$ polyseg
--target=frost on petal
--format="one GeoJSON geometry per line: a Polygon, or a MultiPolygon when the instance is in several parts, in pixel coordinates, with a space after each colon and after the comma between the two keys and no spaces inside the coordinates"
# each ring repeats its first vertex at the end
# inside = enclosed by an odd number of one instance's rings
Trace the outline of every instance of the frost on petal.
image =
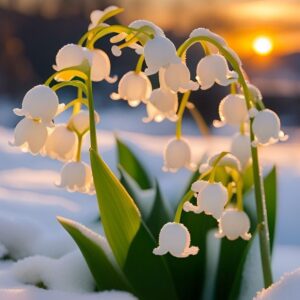
{"type": "Polygon", "coordinates": [[[237,76],[236,72],[229,70],[227,63],[225,59],[222,55],[216,54],[212,54],[206,56],[199,61],[196,72],[197,76],[196,78],[199,83],[202,90],[206,90],[213,86],[215,82],[223,86],[226,86],[233,82],[237,81],[237,76]]]}
{"type": "MultiPolygon", "coordinates": [[[[238,170],[241,170],[241,166],[239,160],[234,155],[229,153],[229,154],[226,155],[219,160],[218,165],[219,166],[229,167],[234,168],[238,170]]],[[[208,165],[212,167],[220,155],[220,153],[219,153],[212,156],[208,159],[208,165]]]]}
{"type": "Polygon", "coordinates": [[[147,108],[148,118],[144,121],[153,121],[160,122],[166,118],[172,121],[176,121],[177,119],[176,113],[178,108],[178,99],[177,94],[171,91],[166,89],[160,88],[153,90],[147,103],[147,108]]]}
{"type": "Polygon", "coordinates": [[[212,215],[215,219],[219,219],[224,209],[224,207],[227,201],[228,197],[227,189],[220,183],[211,183],[207,182],[206,185],[203,181],[202,187],[196,195],[197,199],[197,204],[195,205],[187,201],[184,206],[184,210],[188,212],[190,211],[195,213],[199,213],[204,212],[208,215],[212,215]]]}
{"type": "Polygon", "coordinates": [[[43,85],[37,85],[28,91],[24,96],[21,109],[15,109],[14,112],[19,116],[25,116],[33,119],[37,119],[48,125],[49,125],[57,113],[59,108],[59,101],[57,95],[50,87],[43,85]]]}
{"type": "Polygon", "coordinates": [[[62,70],[63,69],[72,67],[80,65],[86,58],[87,60],[87,51],[84,51],[84,48],[78,45],[74,44],[68,44],[64,46],[58,51],[58,52],[56,56],[56,66],[54,67],[56,71],[62,70]]]}
{"type": "Polygon", "coordinates": [[[265,109],[256,113],[252,125],[252,127],[257,143],[261,145],[266,145],[275,143],[279,140],[286,140],[287,138],[281,130],[281,123],[279,118],[276,113],[269,109],[265,109]]]}
{"type": "Polygon", "coordinates": [[[11,143],[12,146],[16,146],[21,148],[25,152],[30,152],[33,154],[38,154],[42,149],[45,144],[47,139],[48,133],[46,126],[42,123],[32,120],[33,119],[23,118],[17,125],[15,129],[14,136],[14,142],[11,143]]]}
{"type": "Polygon", "coordinates": [[[245,134],[237,133],[233,138],[232,143],[231,141],[230,151],[234,156],[238,158],[242,167],[245,168],[248,164],[250,160],[251,156],[251,145],[250,138],[249,134],[245,134]]]}
{"type": "MultiPolygon", "coordinates": [[[[131,28],[139,29],[146,26],[151,28],[152,30],[153,28],[154,33],[156,36],[160,36],[165,37],[165,35],[162,29],[158,26],[152,22],[151,21],[143,20],[136,20],[132,22],[127,26],[131,28]]],[[[147,30],[146,31],[147,33],[147,30]]]]}
{"type": "Polygon", "coordinates": [[[220,238],[225,236],[230,240],[235,240],[239,238],[240,237],[245,240],[249,240],[251,238],[251,234],[249,233],[250,227],[250,221],[248,215],[243,211],[241,211],[235,208],[230,208],[225,210],[222,214],[221,218],[219,220],[219,230],[216,236],[220,238]]]}
{"type": "Polygon", "coordinates": [[[151,83],[148,77],[142,72],[137,73],[133,71],[129,71],[122,77],[119,83],[118,88],[118,94],[114,93],[111,95],[112,99],[117,100],[122,99],[127,100],[130,106],[137,106],[141,101],[145,103],[148,98],[150,97],[152,89],[151,83]]]}
{"type": "Polygon", "coordinates": [[[219,107],[219,114],[221,121],[225,124],[239,126],[248,119],[248,112],[246,104],[246,101],[243,95],[235,94],[229,94],[221,100],[219,107]]]}
{"type": "Polygon", "coordinates": [[[206,28],[195,28],[191,33],[189,37],[192,38],[196,37],[201,36],[207,37],[212,39],[219,43],[221,46],[226,47],[227,45],[226,41],[219,35],[213,32],[206,28]]]}
{"type": "Polygon", "coordinates": [[[169,88],[174,92],[185,92],[188,90],[196,90],[200,87],[197,83],[190,80],[190,72],[188,68],[185,63],[181,62],[182,63],[175,64],[171,64],[165,69],[164,76],[164,81],[166,85],[169,88]]]}
{"type": "Polygon", "coordinates": [[[50,133],[44,148],[44,154],[54,159],[57,159],[63,161],[69,161],[74,159],[76,154],[77,144],[78,143],[76,134],[72,131],[69,130],[65,124],[60,124],[55,127],[50,133]]]}
{"type": "Polygon", "coordinates": [[[189,144],[186,140],[181,138],[181,139],[174,138],[169,141],[165,148],[164,153],[164,165],[163,170],[168,171],[174,172],[184,167],[189,168],[191,167],[191,149],[189,144]]]}
{"type": "Polygon", "coordinates": [[[144,48],[145,61],[148,67],[145,72],[148,76],[154,74],[158,72],[160,68],[168,66],[170,64],[174,64],[182,62],[178,56],[177,57],[176,49],[174,45],[170,40],[165,37],[157,36],[147,42],[144,48]]]}
{"type": "Polygon", "coordinates": [[[164,255],[169,252],[172,256],[179,258],[183,258],[187,257],[191,255],[195,255],[199,252],[199,248],[194,246],[190,247],[191,240],[189,231],[183,224],[179,223],[175,223],[169,222],[163,226],[160,232],[159,237],[159,246],[152,251],[156,255],[164,255]]]}
{"type": "Polygon", "coordinates": [[[97,82],[104,80],[111,77],[110,76],[111,66],[109,58],[105,52],[99,49],[97,49],[92,51],[92,60],[91,73],[91,77],[92,81],[97,82]]]}
{"type": "MultiPolygon", "coordinates": [[[[72,129],[80,134],[86,133],[89,129],[89,111],[83,110],[81,110],[81,111],[73,116],[72,117],[69,122],[69,125],[72,129]]],[[[95,112],[95,122],[99,124],[100,118],[97,112],[95,112]]]]}
{"type": "Polygon", "coordinates": [[[73,192],[77,191],[77,192],[93,194],[94,192],[92,172],[90,166],[83,162],[67,162],[63,167],[61,171],[61,176],[60,183],[57,183],[57,186],[66,188],[68,191],[73,192]]]}

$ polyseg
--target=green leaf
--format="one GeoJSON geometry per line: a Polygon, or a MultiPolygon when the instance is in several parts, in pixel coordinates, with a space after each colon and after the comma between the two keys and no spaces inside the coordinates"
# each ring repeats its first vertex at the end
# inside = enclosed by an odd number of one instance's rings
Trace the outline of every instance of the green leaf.
{"type": "Polygon", "coordinates": [[[78,246],[87,263],[88,266],[94,278],[99,290],[108,290],[112,289],[130,291],[129,286],[121,271],[114,260],[106,243],[105,239],[81,224],[71,220],[60,217],[56,217],[60,223],[72,237],[78,246]]]}
{"type": "Polygon", "coordinates": [[[162,227],[165,223],[169,222],[171,218],[169,210],[163,197],[160,189],[159,184],[156,180],[155,191],[155,197],[150,216],[147,219],[146,223],[151,232],[154,236],[154,237],[158,237],[160,231],[162,227]]]}
{"type": "Polygon", "coordinates": [[[91,149],[91,162],[97,196],[101,214],[101,218],[106,235],[113,252],[123,271],[139,299],[151,300],[154,299],[177,299],[176,291],[172,279],[171,275],[163,257],[153,255],[152,251],[157,246],[153,237],[142,221],[140,214],[133,200],[112,172],[96,152],[91,149]]]}
{"type": "Polygon", "coordinates": [[[138,231],[141,223],[141,218],[139,210],[128,193],[113,173],[106,164],[95,151],[91,149],[90,152],[91,163],[98,203],[101,215],[101,218],[106,237],[117,260],[120,266],[124,265],[130,245],[138,231]]]}
{"type": "Polygon", "coordinates": [[[275,231],[276,222],[277,204],[277,180],[276,167],[274,166],[267,176],[264,179],[264,186],[266,199],[266,203],[268,222],[270,238],[270,243],[271,251],[273,250],[275,231]]]}
{"type": "Polygon", "coordinates": [[[121,165],[117,166],[121,176],[120,179],[121,184],[123,185],[129,194],[133,199],[140,211],[142,215],[143,220],[146,220],[149,216],[151,212],[151,210],[153,206],[155,193],[154,189],[142,190],[137,183],[126,171],[121,165]]]}
{"type": "Polygon", "coordinates": [[[149,189],[153,187],[153,185],[146,171],[138,159],[130,148],[120,140],[121,139],[116,138],[117,146],[118,157],[119,163],[126,171],[138,184],[142,189],[149,189]]]}

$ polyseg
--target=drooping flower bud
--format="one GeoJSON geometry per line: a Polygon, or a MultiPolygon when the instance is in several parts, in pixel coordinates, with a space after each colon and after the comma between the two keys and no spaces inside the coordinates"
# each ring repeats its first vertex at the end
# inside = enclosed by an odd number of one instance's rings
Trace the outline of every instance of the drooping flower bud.
{"type": "Polygon", "coordinates": [[[130,106],[134,107],[138,105],[142,102],[146,103],[146,100],[150,97],[152,89],[151,83],[148,77],[142,72],[137,73],[133,71],[129,71],[122,77],[119,83],[118,88],[118,93],[114,93],[110,96],[113,100],[117,100],[122,99],[127,100],[130,106]]]}
{"type": "Polygon", "coordinates": [[[166,171],[175,172],[179,169],[184,168],[193,169],[194,166],[191,162],[191,149],[189,144],[185,139],[179,138],[181,139],[174,138],[169,141],[166,146],[164,150],[164,163],[163,170],[166,171]]]}
{"type": "Polygon", "coordinates": [[[152,30],[151,34],[153,32],[155,36],[158,36],[165,37],[164,31],[158,26],[152,22],[147,20],[136,20],[132,22],[128,25],[128,27],[137,29],[144,28],[147,33],[146,27],[148,27],[152,29],[152,30]]]}
{"type": "Polygon", "coordinates": [[[156,255],[164,255],[169,252],[172,256],[179,258],[183,258],[187,257],[191,255],[195,255],[199,252],[199,248],[194,246],[190,246],[191,241],[190,234],[187,228],[181,223],[169,222],[163,226],[160,232],[159,237],[159,246],[152,251],[156,255]]]}
{"type": "Polygon", "coordinates": [[[203,212],[208,215],[212,215],[215,219],[219,219],[224,209],[224,207],[228,199],[228,193],[226,188],[220,183],[211,183],[203,181],[195,182],[192,187],[194,192],[196,190],[197,204],[198,205],[194,205],[190,202],[185,202],[183,209],[187,212],[191,211],[195,213],[199,213],[203,212]]]}
{"type": "Polygon", "coordinates": [[[261,111],[257,111],[256,109],[252,109],[249,113],[251,117],[255,117],[254,118],[252,125],[253,132],[255,136],[255,140],[253,144],[255,147],[257,144],[262,145],[267,145],[275,143],[280,140],[283,141],[287,140],[288,136],[284,134],[284,133],[281,129],[281,125],[280,120],[277,114],[273,111],[269,109],[265,109],[261,111]]]}
{"type": "Polygon", "coordinates": [[[105,80],[110,83],[114,83],[117,79],[117,76],[111,77],[110,78],[111,64],[108,56],[103,50],[97,49],[91,51],[92,56],[91,71],[91,80],[95,82],[99,82],[100,81],[105,80]]]}
{"type": "Polygon", "coordinates": [[[9,144],[12,146],[20,147],[23,152],[30,152],[35,155],[40,153],[46,142],[48,135],[47,127],[43,123],[27,118],[23,118],[17,125],[15,129],[14,136],[14,141],[9,144]]]}
{"type": "MultiPolygon", "coordinates": [[[[69,127],[71,128],[79,134],[81,135],[85,133],[89,130],[90,125],[89,120],[89,112],[86,110],[81,110],[80,112],[72,116],[69,122],[69,127]]],[[[95,116],[95,121],[96,125],[98,122],[99,124],[100,118],[97,112],[96,111],[94,112],[95,116]]]]}
{"type": "Polygon", "coordinates": [[[169,90],[163,88],[159,88],[153,90],[148,101],[147,102],[147,107],[146,105],[148,117],[143,119],[144,122],[150,122],[153,120],[157,122],[161,122],[166,118],[172,121],[176,121],[177,117],[176,113],[178,108],[178,99],[177,94],[169,90]]]}
{"type": "Polygon", "coordinates": [[[227,44],[225,40],[219,35],[213,32],[206,28],[197,28],[193,30],[189,36],[191,38],[199,37],[199,36],[211,38],[212,39],[219,43],[221,46],[226,47],[227,47],[227,44]]]}
{"type": "Polygon", "coordinates": [[[43,123],[48,126],[53,126],[52,121],[56,114],[60,112],[63,108],[65,104],[59,104],[59,100],[56,93],[49,87],[44,85],[37,85],[28,91],[24,96],[21,109],[17,108],[13,110],[16,115],[20,116],[24,116],[32,119],[39,120],[43,123]]]}
{"type": "Polygon", "coordinates": [[[180,62],[182,63],[173,64],[169,64],[166,68],[164,72],[164,81],[168,88],[169,88],[174,92],[179,92],[183,93],[189,90],[197,90],[200,86],[195,82],[190,79],[190,72],[188,68],[184,62],[180,62]]]}
{"type": "Polygon", "coordinates": [[[78,192],[91,194],[95,193],[92,174],[91,167],[85,163],[81,161],[82,162],[69,162],[64,165],[61,171],[61,178],[59,184],[58,182],[56,186],[65,188],[71,192],[78,192]]]}
{"type": "Polygon", "coordinates": [[[226,236],[229,240],[235,240],[239,238],[240,237],[245,240],[249,240],[251,238],[251,234],[249,233],[250,225],[250,221],[248,215],[243,211],[233,208],[228,208],[223,212],[221,217],[219,221],[219,230],[217,234],[216,232],[216,237],[221,238],[226,236]]]}
{"type": "Polygon", "coordinates": [[[78,142],[76,134],[73,131],[69,130],[65,124],[59,124],[51,131],[48,138],[44,148],[43,154],[47,155],[53,159],[64,161],[72,161],[75,157],[78,142]]]}
{"type": "Polygon", "coordinates": [[[234,156],[238,158],[243,169],[244,168],[245,168],[249,162],[249,161],[251,157],[251,145],[250,138],[249,134],[244,133],[246,134],[237,133],[233,138],[232,143],[231,141],[230,151],[234,156]]]}
{"type": "Polygon", "coordinates": [[[235,126],[239,126],[243,123],[248,120],[248,112],[245,99],[243,95],[237,94],[230,94],[228,95],[222,99],[219,105],[219,114],[221,121],[214,121],[214,125],[217,127],[220,127],[226,124],[232,125],[235,126]]]}
{"type": "Polygon", "coordinates": [[[146,75],[150,75],[154,74],[158,72],[160,68],[166,67],[170,64],[176,64],[181,62],[180,58],[176,55],[176,49],[174,45],[168,38],[160,36],[155,36],[154,38],[149,40],[146,44],[144,48],[145,61],[148,67],[145,71],[146,75]]]}
{"type": "Polygon", "coordinates": [[[91,22],[88,27],[88,30],[95,28],[100,25],[103,25],[103,23],[101,24],[99,24],[100,19],[106,14],[118,8],[117,6],[110,6],[102,10],[95,10],[91,12],[90,17],[91,22]]]}
{"type": "Polygon", "coordinates": [[[200,60],[197,66],[196,74],[197,74],[196,78],[199,83],[202,90],[208,89],[213,86],[215,82],[220,85],[226,86],[233,82],[237,81],[238,76],[235,71],[230,71],[227,64],[226,60],[222,55],[216,54],[212,54],[206,56],[200,60]]]}

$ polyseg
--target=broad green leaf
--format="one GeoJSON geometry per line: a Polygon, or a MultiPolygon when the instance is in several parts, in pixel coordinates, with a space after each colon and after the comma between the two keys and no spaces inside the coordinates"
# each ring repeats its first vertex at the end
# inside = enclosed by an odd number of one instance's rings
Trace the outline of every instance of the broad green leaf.
{"type": "Polygon", "coordinates": [[[106,237],[117,260],[120,266],[124,265],[130,245],[138,231],[141,223],[141,218],[139,210],[130,196],[123,186],[122,186],[117,178],[105,163],[95,151],[91,149],[90,152],[91,163],[95,186],[102,222],[106,237]]]}
{"type": "Polygon", "coordinates": [[[157,256],[152,253],[152,251],[157,245],[146,226],[143,222],[138,232],[131,245],[124,268],[124,273],[135,289],[140,300],[163,300],[170,299],[175,300],[179,299],[176,290],[170,271],[163,256],[157,256]]]}
{"type": "Polygon", "coordinates": [[[154,236],[154,237],[158,237],[161,227],[166,223],[170,221],[170,213],[165,201],[162,195],[159,185],[159,184],[156,180],[155,189],[155,195],[154,202],[152,206],[151,214],[150,215],[147,219],[146,223],[151,232],[154,236]]]}
{"type": "Polygon", "coordinates": [[[176,291],[172,281],[172,278],[165,261],[164,257],[156,256],[152,254],[153,249],[157,246],[153,237],[141,219],[140,214],[133,200],[112,172],[96,152],[91,149],[91,161],[94,180],[101,216],[102,223],[108,240],[113,252],[123,271],[139,299],[151,300],[154,299],[177,299],[176,291]]]}
{"type": "Polygon", "coordinates": [[[277,203],[277,180],[276,167],[274,166],[267,176],[264,179],[264,185],[266,200],[266,204],[268,220],[269,232],[270,236],[270,240],[271,252],[273,250],[276,223],[277,203]]]}
{"type": "Polygon", "coordinates": [[[125,279],[124,276],[114,260],[112,253],[109,253],[110,250],[107,245],[105,239],[81,224],[71,220],[60,217],[57,218],[60,223],[72,237],[78,246],[87,263],[88,266],[95,280],[97,286],[99,290],[108,290],[112,289],[130,291],[131,289],[125,279]]]}
{"type": "Polygon", "coordinates": [[[119,164],[118,169],[120,173],[120,181],[134,201],[139,209],[142,215],[143,220],[145,220],[149,217],[154,201],[155,191],[154,189],[142,190],[137,183],[126,171],[121,165],[120,166],[119,164]]]}
{"type": "Polygon", "coordinates": [[[119,163],[126,171],[138,184],[142,189],[149,189],[153,187],[153,185],[146,171],[138,159],[130,148],[120,140],[121,139],[116,138],[117,146],[118,157],[119,163]]]}

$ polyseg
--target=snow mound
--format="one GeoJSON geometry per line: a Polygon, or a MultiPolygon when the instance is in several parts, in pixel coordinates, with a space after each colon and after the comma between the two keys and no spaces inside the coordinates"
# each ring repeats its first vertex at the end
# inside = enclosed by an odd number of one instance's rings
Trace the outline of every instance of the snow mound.
{"type": "Polygon", "coordinates": [[[75,251],[66,255],[59,259],[55,259],[41,256],[35,256],[26,258],[15,263],[12,268],[12,274],[20,283],[36,285],[41,283],[51,290],[53,290],[82,293],[83,292],[90,292],[94,291],[95,285],[93,278],[82,256],[79,251],[75,251]]]}
{"type": "Polygon", "coordinates": [[[260,292],[257,295],[253,300],[281,300],[285,299],[292,300],[299,300],[300,290],[300,268],[293,272],[285,274],[279,281],[275,283],[267,289],[264,289],[260,292]]]}
{"type": "Polygon", "coordinates": [[[48,291],[36,288],[28,288],[24,289],[12,289],[0,290],[0,299],[11,300],[22,300],[26,299],[35,300],[65,300],[69,299],[76,300],[136,300],[136,298],[128,293],[124,292],[108,291],[97,293],[80,294],[63,292],[55,291],[48,291]]]}

